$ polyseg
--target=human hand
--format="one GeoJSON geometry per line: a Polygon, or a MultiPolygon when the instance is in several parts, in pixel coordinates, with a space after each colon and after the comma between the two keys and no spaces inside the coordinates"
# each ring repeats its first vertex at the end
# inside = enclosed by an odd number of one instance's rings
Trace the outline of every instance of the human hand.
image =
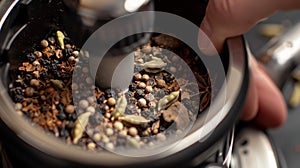
{"type": "MultiPolygon", "coordinates": [[[[221,51],[225,40],[229,37],[237,36],[244,33],[254,26],[260,20],[273,14],[279,10],[288,10],[300,7],[300,1],[296,0],[275,1],[273,0],[210,0],[207,7],[206,15],[201,25],[201,28],[210,39],[217,51],[221,51]]],[[[242,115],[242,119],[247,121],[254,120],[259,125],[266,128],[271,127],[277,127],[283,124],[286,119],[287,113],[286,106],[281,93],[265,72],[262,67],[258,64],[254,58],[251,58],[251,78],[245,106],[242,115]]],[[[199,46],[202,51],[209,55],[215,54],[215,50],[213,48],[211,43],[207,41],[202,37],[203,33],[199,33],[199,46]]]]}

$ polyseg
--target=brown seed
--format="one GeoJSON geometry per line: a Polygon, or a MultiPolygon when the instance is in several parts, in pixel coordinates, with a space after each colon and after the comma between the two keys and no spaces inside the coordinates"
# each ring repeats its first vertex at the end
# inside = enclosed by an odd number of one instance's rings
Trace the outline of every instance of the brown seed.
{"type": "Polygon", "coordinates": [[[138,87],[144,89],[142,88],[146,88],[146,84],[143,82],[139,82],[138,85],[138,87]]]}
{"type": "Polygon", "coordinates": [[[77,63],[79,63],[79,59],[77,58],[75,58],[74,62],[77,63]]]}
{"type": "Polygon", "coordinates": [[[34,66],[40,66],[40,64],[38,60],[36,60],[32,63],[33,65],[34,66]]]}
{"type": "Polygon", "coordinates": [[[89,144],[88,142],[88,146],[87,144],[88,149],[93,150],[96,148],[96,144],[94,142],[90,142],[89,144]]]}
{"type": "Polygon", "coordinates": [[[30,81],[30,85],[35,87],[39,87],[40,85],[40,84],[39,80],[35,79],[31,79],[30,81]]]}
{"type": "Polygon", "coordinates": [[[147,45],[142,48],[142,52],[146,53],[150,53],[152,51],[152,47],[149,45],[147,45]]]}
{"type": "Polygon", "coordinates": [[[107,105],[114,106],[116,104],[116,100],[114,98],[110,97],[107,102],[109,104],[107,105]]]}
{"type": "Polygon", "coordinates": [[[74,113],[75,109],[76,108],[72,105],[67,105],[65,109],[65,112],[70,114],[73,113],[74,113]]]}
{"type": "Polygon", "coordinates": [[[99,133],[95,133],[97,134],[94,134],[93,139],[97,142],[101,140],[101,135],[99,133]]]}
{"type": "Polygon", "coordinates": [[[87,67],[83,67],[82,70],[83,73],[88,73],[89,72],[89,68],[87,67]]]}
{"type": "Polygon", "coordinates": [[[154,91],[153,90],[152,86],[146,86],[145,91],[146,89],[146,92],[150,93],[150,92],[154,91]]]}
{"type": "Polygon", "coordinates": [[[65,47],[71,49],[72,46],[70,44],[66,44],[65,47]]]}
{"type": "Polygon", "coordinates": [[[27,87],[25,91],[26,95],[30,97],[33,96],[35,91],[34,88],[30,87],[27,87]]]}
{"type": "Polygon", "coordinates": [[[40,99],[41,97],[41,100],[46,101],[47,99],[48,98],[44,95],[41,95],[40,99]]]}
{"type": "Polygon", "coordinates": [[[144,98],[140,98],[138,101],[139,106],[142,107],[147,107],[147,103],[145,99],[144,98]]]}
{"type": "Polygon", "coordinates": [[[138,134],[138,130],[134,127],[130,127],[128,131],[128,134],[134,137],[135,136],[138,134]]]}
{"type": "Polygon", "coordinates": [[[91,112],[92,114],[95,113],[95,108],[92,106],[90,106],[86,108],[87,113],[88,112],[91,112]]]}
{"type": "Polygon", "coordinates": [[[157,140],[163,141],[166,140],[166,136],[162,133],[160,133],[156,135],[157,140]]]}
{"type": "Polygon", "coordinates": [[[39,51],[35,51],[34,54],[39,58],[43,57],[42,56],[42,53],[39,51]]]}
{"type": "Polygon", "coordinates": [[[87,100],[80,100],[79,105],[82,109],[86,109],[89,105],[89,104],[87,100]]]}
{"type": "Polygon", "coordinates": [[[76,57],[78,57],[79,53],[79,51],[73,51],[73,55],[76,57]]]}
{"type": "Polygon", "coordinates": [[[45,48],[48,47],[49,44],[48,41],[44,39],[44,40],[41,41],[41,46],[45,48]]]}
{"type": "Polygon", "coordinates": [[[122,130],[121,130],[119,134],[125,136],[127,135],[127,131],[128,130],[124,129],[122,130]]]}
{"type": "Polygon", "coordinates": [[[16,111],[17,110],[21,110],[23,106],[22,105],[21,103],[16,103],[15,106],[16,111]]]}
{"type": "Polygon", "coordinates": [[[70,56],[68,59],[68,61],[72,63],[75,59],[75,57],[74,56],[70,56]]]}
{"type": "Polygon", "coordinates": [[[140,80],[142,77],[143,76],[139,73],[136,73],[134,76],[135,81],[136,80],[140,80]]]}
{"type": "Polygon", "coordinates": [[[107,136],[112,136],[114,133],[113,129],[111,128],[107,128],[105,131],[107,136]]]}
{"type": "Polygon", "coordinates": [[[35,78],[39,78],[40,76],[40,75],[39,71],[36,71],[32,72],[32,73],[35,78]]]}
{"type": "Polygon", "coordinates": [[[94,82],[94,81],[91,77],[87,77],[85,81],[86,81],[87,84],[93,84],[94,82]]]}
{"type": "Polygon", "coordinates": [[[91,96],[87,98],[87,101],[91,104],[95,103],[95,97],[93,96],[91,96]]]}
{"type": "Polygon", "coordinates": [[[109,150],[113,150],[114,148],[114,144],[110,142],[111,143],[107,143],[105,146],[105,148],[109,150]]]}
{"type": "Polygon", "coordinates": [[[116,121],[113,126],[115,126],[113,127],[120,131],[124,128],[124,126],[121,122],[117,121],[116,121]]]}
{"type": "Polygon", "coordinates": [[[170,72],[175,73],[176,73],[176,68],[173,66],[170,67],[170,72]]]}
{"type": "Polygon", "coordinates": [[[74,83],[73,82],[71,86],[72,90],[77,90],[79,88],[78,84],[74,83]]]}
{"type": "Polygon", "coordinates": [[[166,82],[162,79],[158,79],[157,82],[158,87],[165,87],[166,86],[166,82]]]}
{"type": "Polygon", "coordinates": [[[57,119],[56,124],[59,128],[62,124],[62,121],[58,120],[57,119]]]}
{"type": "Polygon", "coordinates": [[[148,81],[150,78],[148,74],[144,74],[142,77],[143,80],[148,81]]]}
{"type": "Polygon", "coordinates": [[[111,113],[105,113],[105,117],[109,119],[110,117],[111,119],[111,113]]]}

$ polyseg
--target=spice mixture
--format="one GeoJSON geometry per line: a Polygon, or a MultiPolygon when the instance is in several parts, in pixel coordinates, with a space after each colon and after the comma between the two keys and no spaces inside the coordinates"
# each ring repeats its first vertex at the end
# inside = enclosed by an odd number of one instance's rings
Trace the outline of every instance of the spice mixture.
{"type": "Polygon", "coordinates": [[[88,66],[89,55],[87,51],[80,51],[64,33],[60,30],[51,33],[34,46],[34,51],[28,52],[25,59],[14,73],[17,74],[10,91],[16,110],[22,115],[26,116],[36,125],[41,127],[70,144],[76,144],[86,149],[98,151],[109,150],[119,150],[129,148],[144,148],[161,141],[165,141],[171,136],[180,136],[191,127],[198,114],[202,112],[210,103],[211,97],[211,86],[207,73],[203,68],[199,57],[181,42],[167,35],[159,35],[152,38],[149,43],[135,50],[135,72],[128,90],[124,92],[115,88],[100,89],[94,85],[94,81],[90,75],[88,66]],[[77,75],[75,79],[71,77],[75,71],[77,75]]]}

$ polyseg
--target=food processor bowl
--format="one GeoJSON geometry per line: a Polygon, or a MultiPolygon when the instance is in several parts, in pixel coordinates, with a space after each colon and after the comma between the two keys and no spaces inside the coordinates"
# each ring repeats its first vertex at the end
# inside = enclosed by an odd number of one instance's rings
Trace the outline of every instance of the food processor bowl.
{"type": "MultiPolygon", "coordinates": [[[[2,145],[3,165],[10,167],[107,167],[164,167],[168,166],[179,167],[192,167],[201,166],[205,167],[211,163],[215,163],[221,166],[229,165],[231,154],[234,135],[234,126],[240,115],[247,92],[249,81],[249,65],[246,48],[243,37],[239,36],[228,40],[224,50],[220,56],[212,57],[221,60],[222,68],[225,73],[225,79],[221,79],[222,83],[219,87],[220,89],[217,93],[216,98],[206,110],[198,117],[193,126],[186,136],[176,143],[174,147],[161,153],[149,156],[137,157],[131,157],[118,155],[108,152],[93,152],[82,149],[73,145],[68,145],[54,137],[49,135],[41,129],[32,126],[30,122],[26,120],[16,113],[8,90],[11,80],[8,74],[10,70],[15,69],[22,59],[22,52],[31,47],[34,43],[42,38],[54,27],[64,27],[68,32],[68,28],[72,22],[64,22],[69,14],[68,10],[63,1],[54,0],[50,1],[43,1],[39,0],[35,1],[12,1],[2,0],[0,3],[0,44],[1,48],[0,53],[0,89],[0,138],[2,145]]],[[[169,2],[156,0],[155,3],[155,10],[178,15],[183,17],[190,21],[199,25],[201,17],[203,18],[207,1],[194,1],[189,4],[176,1],[169,2]],[[182,10],[197,6],[197,10],[182,10]],[[200,15],[198,13],[201,8],[200,15]]],[[[76,33],[70,33],[70,37],[75,39],[76,44],[76,33]]],[[[78,42],[80,48],[84,43],[78,42]]]]}

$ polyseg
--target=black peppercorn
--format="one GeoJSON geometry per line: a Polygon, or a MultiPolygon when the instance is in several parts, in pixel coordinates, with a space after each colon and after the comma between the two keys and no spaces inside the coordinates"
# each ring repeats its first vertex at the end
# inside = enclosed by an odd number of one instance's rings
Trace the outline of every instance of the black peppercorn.
{"type": "Polygon", "coordinates": [[[37,58],[33,53],[29,53],[28,55],[27,53],[27,58],[30,63],[33,63],[36,59],[37,58]]]}
{"type": "Polygon", "coordinates": [[[68,119],[74,121],[78,118],[77,117],[76,113],[71,113],[73,114],[68,114],[68,119]]]}
{"type": "Polygon", "coordinates": [[[70,48],[66,48],[63,50],[63,54],[67,57],[68,57],[72,56],[73,52],[74,51],[70,48]]]}
{"type": "Polygon", "coordinates": [[[131,85],[130,83],[129,90],[132,91],[136,90],[137,86],[137,84],[136,83],[132,83],[131,85]]]}
{"type": "Polygon", "coordinates": [[[136,99],[144,98],[145,94],[143,90],[141,89],[136,89],[135,96],[136,99]]]}
{"type": "Polygon", "coordinates": [[[42,107],[41,105],[40,112],[42,113],[46,113],[48,110],[47,106],[43,105],[42,107]]]}
{"type": "Polygon", "coordinates": [[[105,99],[105,96],[100,96],[97,100],[98,105],[99,104],[102,104],[105,99]]]}
{"type": "Polygon", "coordinates": [[[56,109],[63,112],[65,108],[65,106],[61,103],[59,103],[56,107],[56,109]]]}
{"type": "Polygon", "coordinates": [[[100,114],[98,113],[93,116],[90,116],[89,118],[89,122],[91,125],[92,126],[96,126],[103,122],[103,116],[100,114]]]}
{"type": "Polygon", "coordinates": [[[33,80],[33,76],[30,74],[26,74],[24,78],[25,81],[28,85],[30,82],[32,78],[33,80]]]}
{"type": "Polygon", "coordinates": [[[63,129],[62,128],[59,132],[60,136],[64,138],[68,137],[70,134],[67,130],[63,129]]]}
{"type": "Polygon", "coordinates": [[[61,73],[62,72],[56,71],[56,73],[54,75],[56,79],[61,79],[63,77],[61,73]]]}
{"type": "Polygon", "coordinates": [[[48,77],[48,73],[45,71],[41,73],[40,76],[42,79],[46,79],[48,77]]]}
{"type": "Polygon", "coordinates": [[[52,63],[50,61],[45,59],[41,59],[41,63],[45,68],[49,68],[50,67],[46,67],[52,63]]]}
{"type": "Polygon", "coordinates": [[[21,95],[15,95],[14,97],[14,101],[19,103],[23,101],[24,97],[21,95]]]}
{"type": "Polygon", "coordinates": [[[62,121],[66,119],[66,114],[64,112],[60,111],[56,116],[58,119],[62,121]]]}
{"type": "Polygon", "coordinates": [[[107,89],[103,92],[105,92],[106,98],[115,97],[116,97],[116,92],[112,89],[107,89]]]}
{"type": "Polygon", "coordinates": [[[168,84],[173,80],[174,80],[174,76],[168,75],[164,75],[163,77],[164,81],[168,84]]]}

